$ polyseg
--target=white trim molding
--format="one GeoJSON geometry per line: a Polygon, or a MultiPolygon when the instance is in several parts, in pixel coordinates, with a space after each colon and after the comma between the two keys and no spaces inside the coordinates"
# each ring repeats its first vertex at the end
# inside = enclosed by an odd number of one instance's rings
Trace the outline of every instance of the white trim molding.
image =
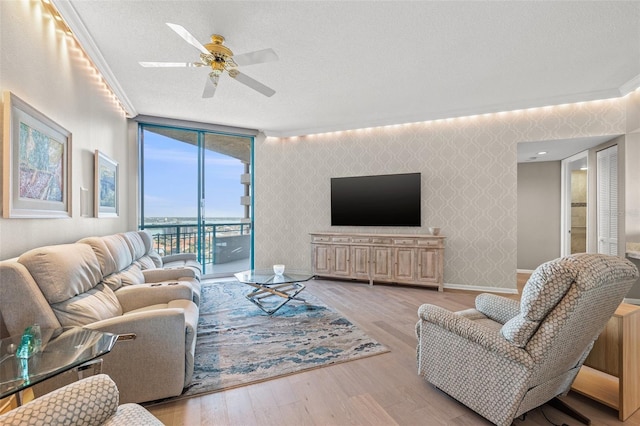
{"type": "Polygon", "coordinates": [[[622,96],[625,96],[639,88],[640,88],[640,74],[639,74],[634,77],[621,86],[619,89],[622,96]]]}
{"type": "Polygon", "coordinates": [[[72,32],[74,36],[86,54],[93,63],[120,102],[126,113],[130,117],[136,116],[137,112],[112,71],[79,15],[71,3],[72,2],[61,0],[50,0],[72,32]]]}
{"type": "Polygon", "coordinates": [[[465,285],[457,284],[443,283],[443,289],[461,290],[488,293],[516,294],[518,294],[517,289],[504,288],[496,287],[474,286],[465,285]]]}
{"type": "Polygon", "coordinates": [[[259,131],[255,129],[243,128],[239,127],[207,123],[196,122],[192,121],[144,115],[138,115],[130,119],[139,123],[188,129],[192,130],[196,129],[197,130],[209,131],[238,136],[243,136],[254,137],[258,135],[259,131]]]}

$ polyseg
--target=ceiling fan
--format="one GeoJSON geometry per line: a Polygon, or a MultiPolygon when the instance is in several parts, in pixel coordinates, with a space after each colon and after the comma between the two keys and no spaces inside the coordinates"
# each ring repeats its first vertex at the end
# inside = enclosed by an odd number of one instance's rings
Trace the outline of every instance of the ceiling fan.
{"type": "Polygon", "coordinates": [[[271,48],[238,55],[234,55],[230,49],[223,45],[225,39],[222,35],[212,34],[210,43],[203,45],[183,27],[177,24],[167,23],[167,25],[188,43],[200,50],[200,60],[196,62],[138,62],[144,67],[203,67],[207,66],[212,69],[206,82],[202,97],[209,98],[214,96],[220,76],[226,71],[229,76],[264,95],[269,97],[275,94],[274,90],[241,72],[237,68],[237,67],[279,60],[277,54],[271,48]]]}

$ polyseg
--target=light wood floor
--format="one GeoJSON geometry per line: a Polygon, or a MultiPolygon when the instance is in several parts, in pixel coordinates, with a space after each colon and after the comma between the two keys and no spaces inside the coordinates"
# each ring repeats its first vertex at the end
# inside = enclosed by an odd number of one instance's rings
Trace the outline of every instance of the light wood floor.
{"type": "MultiPolygon", "coordinates": [[[[377,340],[390,348],[389,353],[318,369],[222,392],[146,407],[166,425],[388,425],[489,425],[487,421],[429,384],[417,375],[415,357],[416,339],[414,331],[418,307],[424,303],[436,304],[451,310],[460,310],[472,306],[476,294],[458,291],[439,293],[435,290],[400,286],[376,285],[372,287],[364,283],[317,280],[307,284],[307,290],[343,314],[377,340]]],[[[565,398],[572,406],[591,418],[593,425],[640,425],[640,410],[624,423],[619,422],[615,411],[581,396],[571,393],[565,398]]],[[[515,420],[514,425],[549,425],[544,415],[557,424],[577,425],[576,421],[548,406],[544,406],[529,413],[525,420],[515,420]]]]}

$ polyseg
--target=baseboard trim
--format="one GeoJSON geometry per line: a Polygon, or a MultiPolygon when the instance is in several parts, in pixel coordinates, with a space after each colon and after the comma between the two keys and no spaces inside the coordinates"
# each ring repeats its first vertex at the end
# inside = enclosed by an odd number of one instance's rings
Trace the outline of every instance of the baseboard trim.
{"type": "Polygon", "coordinates": [[[443,286],[444,289],[460,290],[464,290],[476,292],[502,293],[505,294],[518,294],[518,289],[501,288],[493,287],[477,286],[473,286],[456,284],[444,283],[443,286]]]}
{"type": "Polygon", "coordinates": [[[532,274],[534,271],[535,270],[523,269],[517,269],[517,273],[521,273],[532,274]]]}
{"type": "Polygon", "coordinates": [[[635,305],[640,305],[640,299],[630,298],[626,298],[622,300],[624,301],[622,302],[635,305]]]}

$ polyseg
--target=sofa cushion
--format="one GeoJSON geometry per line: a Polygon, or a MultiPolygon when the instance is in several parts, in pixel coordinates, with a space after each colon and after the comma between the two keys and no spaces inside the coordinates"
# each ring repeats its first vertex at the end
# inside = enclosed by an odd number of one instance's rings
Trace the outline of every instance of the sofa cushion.
{"type": "Polygon", "coordinates": [[[94,322],[119,316],[123,313],[119,302],[113,291],[107,285],[100,284],[95,287],[82,294],[65,301],[50,305],[59,321],[62,326],[83,326],[94,322]]]}
{"type": "Polygon", "coordinates": [[[88,244],[93,250],[100,264],[103,276],[107,276],[117,271],[118,271],[117,266],[113,257],[103,238],[104,237],[87,237],[78,241],[78,243],[88,244]]]}
{"type": "Polygon", "coordinates": [[[127,268],[133,261],[133,256],[131,251],[127,242],[122,234],[116,234],[103,237],[102,238],[113,258],[116,266],[116,271],[120,271],[127,268]]]}
{"type": "Polygon", "coordinates": [[[134,263],[122,271],[118,273],[121,278],[122,285],[133,285],[138,284],[145,283],[145,278],[139,265],[134,263]]]}
{"type": "Polygon", "coordinates": [[[153,262],[142,253],[144,246],[142,240],[136,232],[130,232],[102,237],[91,237],[83,239],[77,242],[88,244],[92,247],[99,260],[104,278],[102,281],[115,291],[123,285],[129,285],[142,283],[146,282],[141,271],[144,267],[140,265],[140,261],[133,261],[133,253],[142,254],[145,264],[151,264],[153,267],[153,262]]]}
{"type": "Polygon", "coordinates": [[[118,273],[113,273],[103,278],[102,283],[106,285],[114,291],[115,291],[121,288],[123,284],[122,283],[122,275],[118,273]]]}
{"type": "Polygon", "coordinates": [[[200,278],[201,272],[201,264],[197,260],[193,259],[182,259],[180,260],[176,260],[163,262],[163,267],[169,269],[181,268],[185,268],[192,269],[196,273],[196,277],[200,278]]]}
{"type": "Polygon", "coordinates": [[[125,269],[114,273],[104,277],[102,282],[114,291],[119,290],[123,286],[139,284],[145,283],[145,278],[140,267],[136,262],[125,269]]]}
{"type": "Polygon", "coordinates": [[[157,267],[156,263],[150,255],[144,255],[133,262],[136,263],[140,266],[140,268],[144,270],[151,269],[156,269],[157,267]]]}
{"type": "Polygon", "coordinates": [[[131,231],[123,234],[128,243],[133,255],[133,262],[139,266],[141,270],[154,269],[163,265],[159,255],[152,249],[152,236],[146,231],[131,231]]]}
{"type": "Polygon", "coordinates": [[[97,285],[103,279],[99,262],[91,247],[85,244],[63,244],[65,245],[46,246],[30,250],[19,257],[18,262],[25,266],[49,303],[53,304],[65,301],[73,297],[88,291],[97,285]]]}
{"type": "Polygon", "coordinates": [[[140,258],[145,255],[147,251],[143,240],[140,235],[137,231],[132,231],[120,234],[125,240],[128,245],[132,255],[134,261],[140,258]]]}
{"type": "Polygon", "coordinates": [[[155,250],[153,247],[153,236],[146,230],[142,230],[138,232],[145,246],[145,250],[147,255],[151,258],[155,265],[155,267],[159,268],[163,267],[163,263],[160,255],[155,250]]]}

